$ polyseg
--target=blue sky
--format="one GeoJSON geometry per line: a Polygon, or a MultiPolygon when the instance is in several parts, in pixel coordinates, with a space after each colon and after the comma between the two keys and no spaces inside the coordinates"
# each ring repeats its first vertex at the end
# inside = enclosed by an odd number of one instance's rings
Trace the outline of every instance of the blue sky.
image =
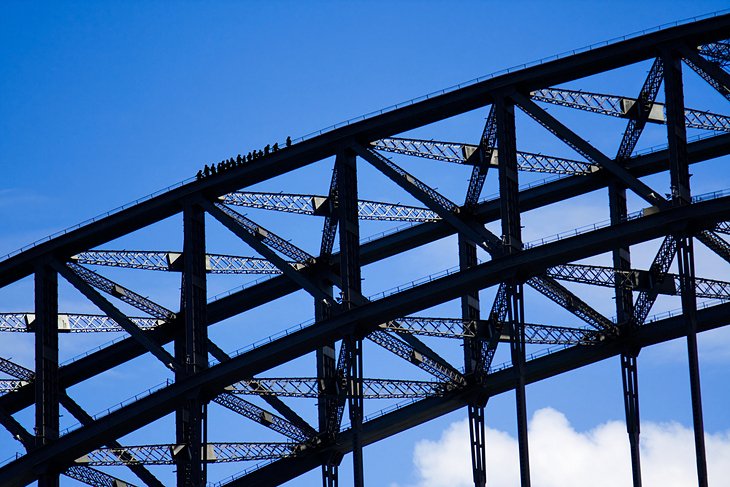
{"type": "MultiPolygon", "coordinates": [[[[669,22],[723,9],[725,2],[528,2],[274,2],[166,2],[7,2],[0,6],[0,162],[4,176],[0,185],[0,254],[189,177],[203,164],[317,130],[328,125],[498,70],[669,22]]],[[[580,432],[623,417],[617,359],[528,388],[529,413],[548,406],[561,411],[580,432]]],[[[681,342],[643,351],[640,357],[642,416],[647,421],[674,421],[691,426],[686,372],[681,342]]],[[[365,450],[369,485],[410,485],[415,481],[411,457],[416,441],[435,438],[466,414],[461,411],[365,450]]],[[[311,317],[311,299],[299,294],[211,329],[211,336],[229,351],[311,317]]],[[[94,413],[167,378],[155,361],[141,358],[91,384],[73,388],[74,397],[94,413]]],[[[366,291],[374,292],[456,264],[453,240],[448,240],[364,270],[366,291]],[[384,270],[395,270],[396,279],[384,275],[384,270]]],[[[722,344],[730,344],[727,332],[700,341],[707,431],[730,431],[730,420],[725,413],[728,354],[722,344]]],[[[607,218],[604,194],[587,196],[541,214],[525,215],[526,234],[536,238],[607,218]]],[[[173,219],[116,243],[107,248],[173,249],[181,247],[180,221],[173,219]]],[[[475,142],[486,114],[481,111],[414,132],[419,137],[475,142]]],[[[329,183],[329,166],[322,164],[259,187],[268,190],[323,194],[329,183]]],[[[175,309],[177,276],[143,276],[101,271],[175,309]]],[[[566,114],[584,136],[609,153],[615,152],[624,122],[566,114]]],[[[406,167],[456,200],[462,198],[468,171],[432,164],[406,167]]],[[[250,212],[251,216],[313,252],[319,235],[302,227],[311,220],[250,212]]],[[[642,64],[611,77],[586,80],[582,88],[634,96],[648,67],[642,64]]],[[[574,156],[523,118],[518,118],[518,143],[527,150],[574,156]]],[[[361,163],[361,197],[407,202],[413,201],[361,163]]],[[[32,305],[31,281],[25,280],[0,291],[1,311],[28,311],[32,305]]],[[[508,394],[491,400],[487,412],[490,427],[514,433],[513,398],[508,394]]],[[[730,171],[710,163],[692,179],[697,193],[730,187],[730,171]]],[[[711,91],[687,73],[686,84],[698,90],[687,96],[690,107],[728,112],[711,91]]],[[[0,354],[30,366],[32,359],[29,337],[3,336],[0,354]]],[[[572,317],[528,294],[528,320],[557,323],[572,317]]],[[[209,250],[254,255],[211,223],[209,250]]],[[[111,337],[63,336],[61,358],[68,358],[111,337]]],[[[148,431],[131,434],[125,443],[168,442],[169,417],[148,431]]],[[[64,310],[94,312],[93,306],[68,289],[61,290],[64,310]]],[[[576,288],[608,316],[613,315],[610,293],[576,288]]],[[[225,426],[212,426],[211,440],[245,441],[246,425],[231,436],[225,426]]],[[[716,260],[703,253],[697,272],[706,275],[727,273],[716,260]]],[[[211,279],[211,296],[241,283],[232,278],[211,279]]],[[[8,435],[0,436],[0,461],[19,448],[8,435]]],[[[637,248],[637,266],[646,267],[657,245],[637,248]]],[[[651,128],[642,139],[643,148],[661,142],[662,129],[651,128]]],[[[212,467],[211,481],[236,472],[236,466],[212,467]]],[[[391,373],[390,362],[373,359],[371,373],[391,373]]],[[[316,485],[318,473],[290,485],[316,485]]],[[[389,227],[364,224],[363,236],[389,227]]],[[[678,301],[657,302],[658,310],[677,308],[678,301]]],[[[664,190],[669,183],[657,177],[646,181],[664,190]]],[[[30,410],[17,415],[30,426],[30,410]]],[[[484,195],[496,188],[493,174],[484,195]]],[[[484,291],[484,301],[488,307],[493,292],[484,291]]],[[[221,411],[221,421],[239,421],[221,411]]],[[[350,457],[344,459],[343,472],[349,471],[350,457]]]]}

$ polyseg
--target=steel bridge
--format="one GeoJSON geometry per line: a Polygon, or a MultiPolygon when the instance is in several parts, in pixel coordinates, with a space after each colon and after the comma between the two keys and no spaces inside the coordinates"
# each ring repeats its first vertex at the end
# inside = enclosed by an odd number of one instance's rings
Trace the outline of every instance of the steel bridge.
{"type": "Polygon", "coordinates": [[[698,74],[719,101],[730,100],[730,15],[721,15],[629,39],[493,77],[322,133],[247,161],[231,160],[224,171],[196,180],[0,260],[0,287],[27,278],[34,279],[34,310],[5,310],[0,316],[2,333],[33,333],[35,343],[34,369],[0,358],[0,422],[25,451],[0,468],[0,485],[57,486],[61,474],[95,486],[134,485],[95,467],[123,466],[145,485],[162,486],[147,465],[174,465],[179,486],[205,486],[208,463],[265,461],[217,485],[238,486],[277,485],[319,468],[324,486],[338,486],[338,467],[346,453],[352,456],[355,487],[364,485],[363,457],[366,446],[453,411],[468,409],[474,486],[486,486],[485,404],[494,395],[515,390],[521,486],[530,485],[525,386],[614,356],[620,357],[624,402],[634,486],[641,485],[638,356],[643,347],[686,337],[699,486],[708,485],[696,334],[730,323],[730,283],[695,275],[695,246],[698,241],[730,265],[730,192],[692,195],[689,168],[701,172],[703,163],[729,154],[730,120],[719,107],[711,112],[685,106],[685,77],[690,70],[698,74]],[[210,339],[207,328],[297,292],[312,296],[314,321],[232,354],[210,339]],[[70,389],[145,354],[159,360],[171,378],[161,386],[101,415],[93,415],[73,399],[70,389]],[[453,235],[459,268],[372,297],[363,292],[361,269],[453,235]],[[528,244],[523,240],[521,214],[605,189],[610,221],[528,244]],[[174,311],[103,275],[106,267],[180,274],[180,308],[174,311]],[[321,194],[269,193],[245,189],[315,163],[334,160],[328,192],[321,194]],[[280,436],[278,441],[220,442],[207,440],[208,408],[226,408],[280,436]],[[626,120],[614,155],[598,149],[557,117],[579,111],[626,120]],[[114,250],[109,242],[181,214],[182,249],[114,250]],[[322,239],[318,252],[311,253],[244,214],[243,208],[294,213],[322,239]],[[408,137],[408,131],[426,132],[434,123],[476,110],[487,117],[477,141],[454,142],[408,137]],[[650,70],[639,91],[610,94],[575,89],[583,79],[617,70],[644,62],[650,70]],[[578,155],[570,158],[524,150],[516,143],[516,114],[524,113],[578,155]],[[366,164],[398,185],[417,205],[358,199],[358,165],[366,164]],[[59,364],[59,333],[125,332],[124,338],[63,365],[59,364]],[[462,198],[455,201],[406,170],[401,162],[428,165],[446,179],[456,163],[472,171],[462,198]],[[544,296],[580,320],[581,326],[525,321],[525,287],[544,296]],[[174,442],[124,446],[117,440],[171,413],[175,419],[174,442]],[[419,372],[421,379],[366,377],[364,342],[392,353],[395,371],[419,372]],[[256,255],[214,254],[206,251],[206,222],[218,222],[256,255]],[[269,277],[210,301],[206,284],[213,274],[255,274],[269,277]],[[564,282],[609,287],[615,295],[615,319],[605,316],[564,282]],[[96,315],[59,308],[59,275],[101,311],[96,315]],[[372,239],[361,240],[359,223],[364,220],[409,223],[372,239]],[[632,264],[631,247],[650,241],[660,242],[651,266],[641,269],[632,264]],[[681,299],[681,312],[652,320],[648,317],[656,300],[666,295],[681,299]],[[651,151],[637,151],[640,135],[652,124],[661,127],[666,144],[651,151]],[[312,365],[295,376],[272,376],[272,369],[306,356],[312,365]],[[366,418],[364,407],[376,399],[407,399],[406,403],[366,418]],[[463,345],[463,361],[447,360],[438,345],[447,342],[463,345]],[[530,172],[558,175],[542,183],[520,188],[520,178],[530,172]],[[485,200],[481,195],[490,169],[498,183],[499,195],[485,200]],[[429,309],[446,302],[459,303],[461,312],[437,317],[429,309]],[[61,432],[60,407],[78,420],[79,426],[61,432]],[[28,427],[13,415],[32,406],[36,422],[28,427]],[[664,173],[670,187],[651,187],[644,177],[664,173]],[[612,266],[579,263],[601,253],[610,257],[612,266]],[[511,360],[502,366],[492,361],[501,343],[511,360]],[[495,294],[492,304],[479,302],[487,289],[495,294]],[[305,398],[294,409],[281,398],[305,398]],[[526,352],[551,345],[550,354],[526,352]],[[486,225],[498,222],[501,230],[494,234],[486,225]],[[628,200],[642,203],[630,212],[628,200]]]}

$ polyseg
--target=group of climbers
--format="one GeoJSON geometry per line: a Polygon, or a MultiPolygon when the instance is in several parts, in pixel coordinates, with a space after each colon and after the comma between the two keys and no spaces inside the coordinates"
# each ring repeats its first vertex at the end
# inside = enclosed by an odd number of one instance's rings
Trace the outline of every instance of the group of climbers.
{"type": "MultiPolygon", "coordinates": [[[[267,144],[263,150],[255,150],[251,151],[245,156],[238,154],[236,158],[231,157],[229,160],[223,160],[217,164],[213,163],[209,165],[206,164],[203,169],[199,170],[196,175],[196,179],[199,180],[205,177],[213,176],[233,168],[238,167],[246,163],[267,155],[271,153],[276,152],[280,149],[278,143],[274,143],[273,146],[267,144]]],[[[292,144],[291,138],[289,135],[286,139],[285,145],[288,149],[292,144]]]]}

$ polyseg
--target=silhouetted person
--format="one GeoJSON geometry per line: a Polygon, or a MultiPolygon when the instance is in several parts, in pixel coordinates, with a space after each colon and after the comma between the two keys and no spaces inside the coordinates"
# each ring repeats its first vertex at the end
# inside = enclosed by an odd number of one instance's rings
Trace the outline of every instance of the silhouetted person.
{"type": "Polygon", "coordinates": [[[278,142],[276,143],[274,143],[272,149],[273,152],[277,152],[279,149],[278,142]]]}
{"type": "Polygon", "coordinates": [[[258,155],[258,157],[263,157],[264,154],[262,150],[259,150],[258,155]]]}
{"type": "Polygon", "coordinates": [[[210,169],[208,165],[206,164],[204,168],[204,174],[206,177],[210,176],[210,169]]]}
{"type": "Polygon", "coordinates": [[[211,164],[210,168],[211,174],[212,175],[216,175],[216,173],[217,173],[215,164],[211,164]]]}
{"type": "Polygon", "coordinates": [[[247,161],[250,162],[252,161],[253,157],[252,153],[250,150],[249,153],[247,155],[247,161]]]}
{"type": "Polygon", "coordinates": [[[286,147],[290,147],[292,144],[291,137],[289,136],[287,136],[286,141],[286,147]]]}
{"type": "Polygon", "coordinates": [[[196,175],[196,179],[199,180],[203,178],[203,175],[202,170],[198,170],[197,174],[196,175]]]}
{"type": "Polygon", "coordinates": [[[219,173],[223,172],[225,169],[223,161],[219,162],[217,168],[219,173]]]}
{"type": "Polygon", "coordinates": [[[264,154],[267,155],[269,154],[270,150],[270,146],[271,145],[267,144],[264,149],[264,154]]]}
{"type": "Polygon", "coordinates": [[[236,161],[238,165],[242,164],[243,160],[243,159],[241,155],[242,154],[238,154],[236,160],[236,161]]]}

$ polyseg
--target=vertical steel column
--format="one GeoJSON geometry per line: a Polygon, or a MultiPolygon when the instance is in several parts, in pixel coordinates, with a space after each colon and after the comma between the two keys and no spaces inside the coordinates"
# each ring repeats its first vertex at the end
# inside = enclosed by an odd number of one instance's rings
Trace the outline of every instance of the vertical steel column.
{"type": "MultiPolygon", "coordinates": [[[[629,438],[632,467],[632,478],[634,487],[640,487],[642,482],[640,460],[640,423],[638,385],[638,368],[637,357],[641,349],[633,344],[633,335],[639,323],[634,306],[632,290],[624,286],[622,277],[615,275],[615,296],[617,317],[624,347],[620,358],[621,362],[623,393],[627,431],[629,438]]],[[[616,156],[617,161],[622,164],[631,156],[643,131],[662,82],[664,70],[661,58],[657,58],[652,65],[634,106],[636,118],[629,120],[616,156]]],[[[613,181],[609,183],[609,200],[612,224],[623,222],[627,218],[626,187],[617,181],[613,181]]],[[[613,259],[614,269],[628,272],[631,268],[629,247],[621,247],[613,251],[613,259]]]]}
{"type": "MultiPolygon", "coordinates": [[[[339,229],[340,253],[340,270],[343,296],[342,309],[347,310],[353,308],[356,299],[361,295],[361,273],[359,257],[359,229],[356,158],[354,152],[347,149],[337,154],[335,163],[337,172],[337,202],[336,207],[339,229]]],[[[353,461],[354,487],[360,487],[364,485],[362,438],[363,405],[362,370],[362,337],[352,336],[346,338],[348,345],[348,381],[349,385],[348,406],[353,434],[353,461]]]]}
{"type": "Polygon", "coordinates": [[[352,336],[346,338],[348,341],[348,350],[349,354],[348,367],[349,388],[348,395],[348,406],[353,434],[353,485],[356,487],[364,487],[364,481],[363,450],[362,439],[363,405],[363,388],[362,343],[362,339],[352,336]]]}
{"type": "Polygon", "coordinates": [[[484,406],[479,404],[470,404],[468,407],[468,412],[470,431],[471,455],[473,479],[475,487],[486,487],[486,448],[484,406]]]}
{"type": "MultiPolygon", "coordinates": [[[[184,237],[183,250],[182,302],[184,323],[175,340],[175,352],[176,358],[181,367],[176,373],[176,381],[191,376],[208,367],[206,308],[207,299],[205,236],[205,214],[201,207],[188,201],[184,205],[183,216],[184,237]]],[[[203,487],[206,482],[206,464],[204,456],[204,447],[205,407],[198,394],[194,393],[186,398],[176,412],[176,439],[178,444],[185,446],[176,457],[177,471],[177,486],[182,487],[203,487]]]]}
{"type": "MultiPolygon", "coordinates": [[[[35,270],[35,318],[34,322],[35,344],[35,422],[36,446],[40,447],[57,439],[59,435],[59,403],[60,399],[58,365],[58,275],[49,265],[39,264],[35,270]]],[[[39,476],[38,487],[57,487],[59,483],[59,472],[45,472],[39,476]]]]}
{"type": "MultiPolygon", "coordinates": [[[[708,486],[701,393],[699,364],[696,333],[697,328],[693,240],[691,235],[684,232],[677,237],[679,274],[683,314],[686,320],[690,383],[698,481],[700,487],[708,486]]],[[[672,203],[676,206],[691,204],[690,179],[688,160],[681,64],[681,58],[673,52],[664,51],[661,56],[664,63],[666,112],[671,183],[672,203]]]]}
{"type": "Polygon", "coordinates": [[[639,487],[642,485],[641,474],[639,440],[640,436],[640,421],[639,410],[638,387],[637,357],[631,352],[623,352],[620,357],[622,374],[622,381],[627,432],[629,437],[631,461],[632,461],[632,479],[634,487],[639,487]]]}
{"type": "MultiPolygon", "coordinates": [[[[334,424],[338,406],[337,400],[338,390],[338,383],[335,353],[335,345],[333,341],[316,350],[316,365],[319,387],[318,410],[318,418],[319,432],[324,435],[330,440],[334,441],[337,433],[336,429],[338,425],[334,424]]],[[[338,487],[338,468],[339,458],[331,457],[322,466],[322,479],[323,487],[338,487]]],[[[315,298],[315,320],[319,322],[328,319],[331,314],[331,308],[329,304],[321,300],[315,298]]],[[[332,294],[332,282],[321,282],[321,288],[328,290],[330,295],[332,294]]]]}
{"type": "MultiPolygon", "coordinates": [[[[498,149],[498,162],[501,218],[503,247],[506,254],[514,254],[522,250],[516,144],[514,103],[509,99],[497,97],[494,104],[496,113],[498,149]]],[[[507,314],[510,327],[510,342],[512,363],[516,373],[516,400],[521,487],[530,487],[530,479],[525,380],[524,370],[525,364],[525,341],[523,285],[519,276],[511,276],[506,283],[507,299],[507,314]]]]}
{"type": "MultiPolygon", "coordinates": [[[[461,310],[465,331],[469,326],[476,334],[475,338],[464,337],[464,351],[465,369],[467,377],[471,377],[476,383],[481,383],[484,378],[484,372],[481,368],[481,352],[483,331],[478,328],[483,326],[480,322],[480,307],[478,290],[465,294],[461,299],[461,310]]],[[[470,432],[471,455],[473,478],[475,487],[484,487],[486,483],[486,447],[485,443],[484,402],[480,397],[468,406],[468,413],[470,432]]],[[[458,241],[460,270],[464,270],[477,265],[477,254],[476,245],[459,233],[458,241]]]]}
{"type": "MultiPolygon", "coordinates": [[[[632,337],[635,327],[633,316],[633,295],[631,290],[623,285],[621,276],[615,275],[615,301],[617,317],[619,328],[625,340],[625,349],[620,356],[626,427],[629,438],[633,486],[641,487],[641,474],[639,441],[640,437],[640,420],[639,411],[637,358],[639,350],[631,344],[632,337]]],[[[609,200],[611,220],[612,224],[617,224],[625,220],[627,215],[626,190],[624,186],[615,181],[609,184],[609,200]]],[[[613,265],[615,269],[628,272],[631,268],[629,247],[621,247],[613,251],[613,265]]]]}

